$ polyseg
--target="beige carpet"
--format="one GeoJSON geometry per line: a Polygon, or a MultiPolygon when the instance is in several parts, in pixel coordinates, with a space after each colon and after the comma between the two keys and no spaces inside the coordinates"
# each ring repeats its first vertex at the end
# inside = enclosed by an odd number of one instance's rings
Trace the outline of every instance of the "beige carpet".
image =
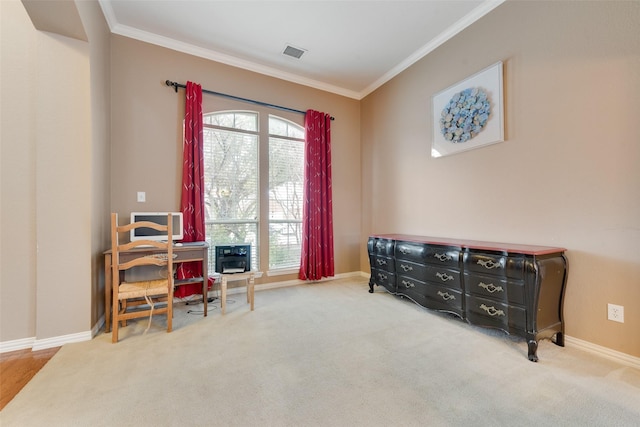
{"type": "Polygon", "coordinates": [[[494,331],[473,327],[453,317],[434,313],[378,289],[372,296],[363,277],[256,292],[256,311],[250,311],[244,294],[232,295],[224,317],[215,303],[207,319],[200,315],[201,305],[178,305],[172,333],[163,332],[164,320],[159,316],[145,336],[146,320],[123,329],[120,344],[111,344],[109,335],[102,334],[89,342],[65,345],[0,414],[0,425],[8,426],[463,426],[586,426],[640,426],[640,372],[569,346],[562,348],[544,340],[538,348],[539,363],[528,362],[525,342],[494,331]]]}

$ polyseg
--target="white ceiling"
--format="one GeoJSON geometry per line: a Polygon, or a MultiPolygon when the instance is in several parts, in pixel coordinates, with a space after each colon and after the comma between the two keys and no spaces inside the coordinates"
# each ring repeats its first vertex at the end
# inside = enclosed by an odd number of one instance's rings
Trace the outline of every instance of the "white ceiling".
{"type": "Polygon", "coordinates": [[[145,0],[99,0],[111,31],[118,34],[231,65],[357,99],[362,98],[502,3],[505,0],[446,0],[326,1],[304,0],[293,1],[145,0]],[[282,54],[287,44],[306,51],[299,60],[282,54]]]}

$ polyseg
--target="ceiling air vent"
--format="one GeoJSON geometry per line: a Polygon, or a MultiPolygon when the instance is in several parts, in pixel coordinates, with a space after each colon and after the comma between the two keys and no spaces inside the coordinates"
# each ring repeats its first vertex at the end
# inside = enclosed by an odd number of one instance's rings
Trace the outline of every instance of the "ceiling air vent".
{"type": "Polygon", "coordinates": [[[297,59],[300,59],[302,55],[306,52],[306,50],[294,47],[290,45],[287,45],[282,53],[285,55],[293,57],[297,59]]]}

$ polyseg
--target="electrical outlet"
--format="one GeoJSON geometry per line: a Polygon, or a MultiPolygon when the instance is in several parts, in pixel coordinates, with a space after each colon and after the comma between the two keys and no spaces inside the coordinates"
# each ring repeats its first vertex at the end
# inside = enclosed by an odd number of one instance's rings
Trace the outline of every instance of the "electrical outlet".
{"type": "Polygon", "coordinates": [[[146,200],[146,193],[142,191],[138,191],[140,192],[137,192],[137,201],[140,202],[145,202],[146,200]]]}
{"type": "Polygon", "coordinates": [[[612,304],[608,304],[607,306],[608,310],[608,320],[616,321],[617,322],[624,323],[624,307],[619,305],[612,304]]]}

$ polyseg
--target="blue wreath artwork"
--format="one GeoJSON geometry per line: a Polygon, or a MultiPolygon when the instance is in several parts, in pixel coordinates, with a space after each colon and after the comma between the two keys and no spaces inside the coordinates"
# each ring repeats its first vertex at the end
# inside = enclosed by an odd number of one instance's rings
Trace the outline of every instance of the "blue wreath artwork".
{"type": "Polygon", "coordinates": [[[467,88],[455,94],[441,112],[440,124],[441,132],[446,140],[453,143],[463,143],[473,138],[481,132],[485,126],[491,113],[491,105],[489,100],[485,91],[479,88],[467,88]]]}

